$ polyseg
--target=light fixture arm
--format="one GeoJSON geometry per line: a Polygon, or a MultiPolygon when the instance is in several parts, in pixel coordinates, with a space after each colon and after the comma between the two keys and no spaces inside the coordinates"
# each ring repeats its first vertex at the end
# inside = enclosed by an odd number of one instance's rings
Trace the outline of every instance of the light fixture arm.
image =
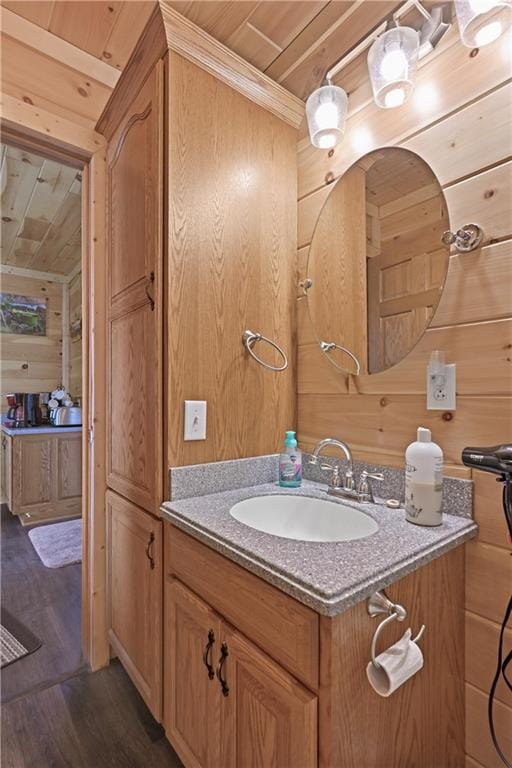
{"type": "Polygon", "coordinates": [[[375,39],[386,30],[388,23],[388,19],[382,22],[373,30],[359,43],[330,67],[325,74],[325,84],[332,84],[332,78],[340,71],[354,60],[362,53],[371,46],[375,39]]]}
{"type": "MultiPolygon", "coordinates": [[[[449,13],[449,4],[435,5],[430,12],[421,4],[420,0],[408,0],[393,13],[393,14],[389,16],[374,29],[361,41],[346,54],[333,64],[325,74],[324,84],[332,84],[332,80],[343,68],[347,66],[369,47],[387,28],[392,21],[396,26],[400,26],[400,21],[403,16],[414,8],[425,18],[425,24],[418,30],[421,38],[420,49],[420,59],[430,51],[424,49],[422,57],[421,46],[431,29],[443,25],[443,35],[450,25],[446,18],[449,13]]],[[[436,45],[440,38],[436,39],[436,45]]]]}

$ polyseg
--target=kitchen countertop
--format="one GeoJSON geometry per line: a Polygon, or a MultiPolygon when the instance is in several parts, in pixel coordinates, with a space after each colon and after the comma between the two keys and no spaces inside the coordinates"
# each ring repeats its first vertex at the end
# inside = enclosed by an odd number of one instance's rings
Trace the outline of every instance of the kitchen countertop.
{"type": "Polygon", "coordinates": [[[13,428],[6,427],[4,424],[0,424],[0,430],[4,433],[10,436],[29,435],[39,434],[81,432],[83,427],[81,426],[55,427],[50,425],[46,425],[33,427],[13,428]]]}
{"type": "Polygon", "coordinates": [[[161,510],[163,518],[321,614],[332,616],[340,613],[369,596],[374,591],[383,588],[476,535],[477,527],[471,518],[445,513],[442,526],[426,528],[406,522],[404,509],[392,510],[381,504],[362,504],[346,499],[335,500],[325,494],[325,485],[305,480],[300,489],[280,488],[277,484],[271,483],[162,503],[161,510]],[[256,496],[273,494],[301,495],[324,499],[363,510],[379,523],[379,531],[365,538],[347,542],[309,542],[286,539],[255,530],[234,519],[229,513],[230,508],[239,501],[256,496]]]}

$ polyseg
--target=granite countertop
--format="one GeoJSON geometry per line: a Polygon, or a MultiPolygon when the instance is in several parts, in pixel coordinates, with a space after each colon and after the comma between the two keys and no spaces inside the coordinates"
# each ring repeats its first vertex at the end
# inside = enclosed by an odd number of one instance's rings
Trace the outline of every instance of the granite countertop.
{"type": "Polygon", "coordinates": [[[45,425],[33,427],[13,428],[6,427],[4,424],[0,424],[0,430],[7,435],[15,437],[22,435],[28,435],[52,433],[63,433],[82,432],[82,426],[55,427],[50,425],[45,425]]]}
{"type": "Polygon", "coordinates": [[[325,494],[325,484],[304,480],[300,489],[286,489],[270,483],[166,502],[161,507],[162,517],[321,614],[333,616],[340,613],[369,596],[374,591],[383,588],[476,535],[477,527],[471,518],[454,514],[444,514],[442,526],[427,528],[406,522],[404,509],[391,509],[382,504],[362,504],[346,499],[335,500],[325,494]],[[236,521],[229,513],[230,508],[239,501],[256,496],[269,494],[302,495],[324,499],[362,510],[378,522],[379,530],[366,538],[345,542],[309,542],[286,539],[261,532],[236,521]]]}

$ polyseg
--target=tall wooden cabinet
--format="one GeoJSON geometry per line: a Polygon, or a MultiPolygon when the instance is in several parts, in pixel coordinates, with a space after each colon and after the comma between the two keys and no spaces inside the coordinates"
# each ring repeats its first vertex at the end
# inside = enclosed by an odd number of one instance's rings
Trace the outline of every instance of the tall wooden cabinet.
{"type": "MultiPolygon", "coordinates": [[[[294,420],[293,317],[295,302],[296,213],[296,131],[303,114],[303,104],[163,3],[158,4],[96,128],[107,137],[108,370],[107,469],[108,547],[108,625],[110,642],[157,719],[162,716],[157,682],[162,662],[157,638],[162,634],[162,581],[158,564],[161,538],[160,503],[169,496],[165,480],[169,466],[273,452],[294,420]],[[248,327],[279,342],[291,361],[287,372],[272,373],[258,365],[242,347],[242,336],[248,327]],[[183,441],[183,408],[185,399],[208,400],[207,440],[183,441]],[[148,566],[147,536],[155,536],[150,547],[156,567],[148,566]]],[[[181,627],[179,641],[194,646],[196,635],[182,636],[188,627],[181,627]]],[[[175,730],[187,741],[186,727],[177,720],[175,730]]],[[[208,749],[200,736],[197,749],[208,749]]]]}

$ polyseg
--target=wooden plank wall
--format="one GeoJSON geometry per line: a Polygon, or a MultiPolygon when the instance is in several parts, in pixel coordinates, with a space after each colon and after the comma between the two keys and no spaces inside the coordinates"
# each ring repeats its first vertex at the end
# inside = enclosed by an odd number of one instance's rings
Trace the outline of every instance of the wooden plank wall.
{"type": "MultiPolygon", "coordinates": [[[[1,334],[1,394],[9,392],[44,392],[53,390],[62,380],[62,325],[63,283],[6,274],[1,275],[2,292],[34,297],[44,297],[47,301],[47,328],[46,337],[38,336],[6,334],[1,334]]],[[[1,412],[5,413],[5,398],[2,397],[1,412]]]]}
{"type": "MultiPolygon", "coordinates": [[[[72,338],[70,335],[69,342],[69,356],[68,360],[69,368],[69,393],[75,402],[77,398],[82,396],[82,340],[78,337],[72,338]]],[[[82,288],[81,271],[70,282],[68,287],[69,295],[69,319],[70,327],[76,320],[81,320],[82,314],[82,288]]]]}
{"type": "MultiPolygon", "coordinates": [[[[304,297],[298,298],[298,427],[300,441],[305,450],[327,435],[347,440],[358,457],[401,467],[405,448],[421,423],[429,427],[444,450],[451,474],[469,475],[460,465],[461,450],[466,444],[487,445],[512,440],[512,182],[510,158],[512,154],[512,95],[509,39],[505,38],[472,53],[454,37],[418,71],[418,87],[423,97],[395,110],[380,110],[369,101],[349,117],[344,141],[331,153],[314,150],[304,138],[299,144],[299,278],[305,277],[309,242],[322,204],[329,192],[328,181],[338,178],[359,156],[379,145],[403,145],[417,152],[431,165],[445,190],[452,228],[476,220],[485,230],[485,247],[467,256],[452,255],[445,290],[431,327],[413,351],[401,363],[386,372],[357,379],[341,376],[326,362],[314,343],[304,297]],[[445,349],[449,361],[457,363],[457,411],[450,415],[425,410],[425,373],[428,357],[432,349],[445,349]]],[[[498,767],[500,762],[488,736],[486,695],[494,672],[498,633],[512,583],[512,560],[501,509],[500,490],[493,477],[475,472],[475,516],[481,527],[478,539],[466,546],[466,749],[468,766],[498,767]]],[[[501,685],[496,706],[496,723],[506,752],[512,753],[512,701],[501,685]]]]}

